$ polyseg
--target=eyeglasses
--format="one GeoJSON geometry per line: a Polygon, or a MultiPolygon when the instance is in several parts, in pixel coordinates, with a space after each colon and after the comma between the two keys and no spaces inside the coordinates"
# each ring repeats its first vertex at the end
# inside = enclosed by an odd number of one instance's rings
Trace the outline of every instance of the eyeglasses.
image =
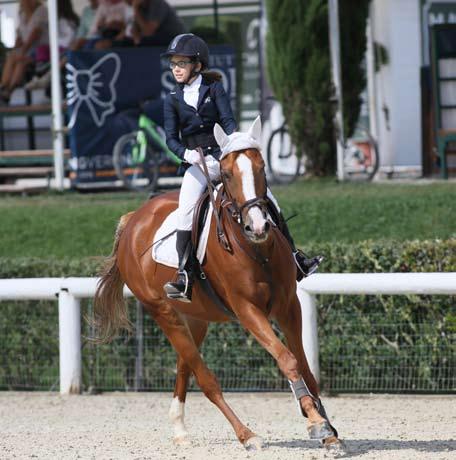
{"type": "Polygon", "coordinates": [[[183,69],[189,64],[193,62],[189,60],[190,61],[176,61],[178,62],[170,61],[169,63],[169,67],[170,69],[174,69],[176,66],[182,69],[183,69]]]}

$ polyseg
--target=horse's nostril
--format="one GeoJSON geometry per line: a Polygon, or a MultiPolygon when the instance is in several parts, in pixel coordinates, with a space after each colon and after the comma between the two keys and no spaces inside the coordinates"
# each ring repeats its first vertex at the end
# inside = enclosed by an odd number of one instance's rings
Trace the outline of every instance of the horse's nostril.
{"type": "Polygon", "coordinates": [[[270,230],[270,224],[267,220],[266,224],[265,222],[264,231],[267,232],[270,230]]]}
{"type": "Polygon", "coordinates": [[[251,227],[249,226],[251,225],[246,225],[244,228],[246,232],[250,232],[251,234],[252,230],[251,227]]]}

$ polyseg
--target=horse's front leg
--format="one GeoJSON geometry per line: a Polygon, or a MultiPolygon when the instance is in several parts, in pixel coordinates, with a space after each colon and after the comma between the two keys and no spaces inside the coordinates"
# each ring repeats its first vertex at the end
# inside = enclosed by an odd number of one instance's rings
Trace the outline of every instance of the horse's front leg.
{"type": "MultiPolygon", "coordinates": [[[[169,417],[173,426],[174,432],[174,441],[176,444],[185,445],[189,443],[189,436],[184,422],[185,410],[185,405],[187,390],[189,379],[192,373],[191,369],[178,354],[177,361],[177,371],[176,380],[173,398],[169,411],[169,417]]],[[[204,321],[200,321],[188,317],[186,322],[195,344],[199,348],[206,335],[208,327],[208,323],[204,321]]]]}
{"type": "MultiPolygon", "coordinates": [[[[318,412],[325,418],[329,427],[332,432],[329,436],[323,438],[325,446],[339,443],[337,431],[331,424],[319,397],[319,390],[318,385],[311,371],[306,358],[302,342],[302,320],[301,307],[297,295],[292,301],[289,309],[279,309],[277,316],[277,321],[286,338],[287,343],[291,351],[297,359],[299,369],[303,378],[304,383],[311,397],[307,399],[307,403],[314,403],[317,407],[318,412]]],[[[313,431],[321,431],[320,424],[312,425],[309,417],[309,433],[313,438],[313,431]]],[[[304,409],[303,415],[307,415],[307,409],[304,409]]]]}
{"type": "Polygon", "coordinates": [[[283,344],[274,332],[270,323],[265,314],[258,308],[254,305],[249,303],[244,303],[239,309],[237,313],[240,322],[275,359],[280,369],[289,381],[295,395],[301,407],[301,411],[308,419],[308,430],[312,439],[318,439],[323,440],[334,435],[328,421],[318,412],[317,404],[318,387],[314,378],[307,366],[307,371],[304,362],[306,363],[304,352],[300,353],[296,347],[294,351],[298,353],[298,357],[283,344]]]}

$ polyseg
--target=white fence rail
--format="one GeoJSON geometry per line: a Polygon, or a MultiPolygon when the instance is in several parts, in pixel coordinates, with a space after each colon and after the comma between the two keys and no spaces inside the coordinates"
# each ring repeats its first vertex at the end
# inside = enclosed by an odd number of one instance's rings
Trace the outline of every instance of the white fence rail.
{"type": "MultiPolygon", "coordinates": [[[[317,274],[300,282],[297,291],[302,309],[303,343],[309,364],[315,376],[319,376],[317,317],[315,294],[341,294],[345,295],[364,294],[387,294],[391,295],[422,294],[431,295],[440,294],[447,295],[456,294],[456,273],[394,273],[380,274],[317,274]]],[[[59,310],[59,349],[60,371],[60,393],[65,394],[79,394],[81,389],[81,322],[80,299],[93,297],[96,288],[97,278],[25,278],[23,279],[0,279],[0,301],[9,300],[58,300],[59,310]]],[[[133,296],[127,288],[123,291],[125,296],[133,296]]]]}

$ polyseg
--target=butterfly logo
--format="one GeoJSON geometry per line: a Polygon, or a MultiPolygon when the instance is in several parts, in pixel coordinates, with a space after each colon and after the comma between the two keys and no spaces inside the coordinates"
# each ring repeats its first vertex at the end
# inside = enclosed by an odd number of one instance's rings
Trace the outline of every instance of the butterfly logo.
{"type": "Polygon", "coordinates": [[[107,116],[115,112],[115,103],[117,96],[115,87],[121,68],[121,62],[119,56],[113,53],[109,53],[101,58],[89,69],[77,69],[71,64],[67,63],[67,86],[68,90],[67,99],[71,114],[68,126],[70,128],[74,127],[80,110],[84,106],[88,109],[96,126],[101,127],[104,123],[107,116]]]}

